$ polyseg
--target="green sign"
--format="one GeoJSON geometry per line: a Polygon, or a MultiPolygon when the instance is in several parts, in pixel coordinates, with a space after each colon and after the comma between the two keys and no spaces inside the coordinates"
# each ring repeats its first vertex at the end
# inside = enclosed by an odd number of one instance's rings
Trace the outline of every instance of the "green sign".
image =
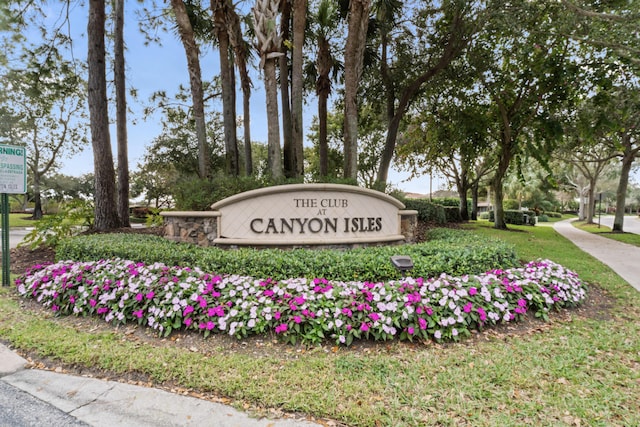
{"type": "Polygon", "coordinates": [[[0,145],[0,193],[11,194],[22,194],[26,193],[27,172],[26,165],[26,151],[24,147],[5,145],[0,145]]]}

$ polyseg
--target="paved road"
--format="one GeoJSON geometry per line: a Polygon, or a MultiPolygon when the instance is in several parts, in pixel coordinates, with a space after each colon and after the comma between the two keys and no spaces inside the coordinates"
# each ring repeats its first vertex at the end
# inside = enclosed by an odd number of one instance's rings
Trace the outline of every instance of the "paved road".
{"type": "MultiPolygon", "coordinates": [[[[623,231],[629,233],[640,234],[640,218],[637,216],[625,216],[623,224],[623,231]]],[[[614,216],[607,215],[600,218],[600,224],[612,228],[614,219],[614,216]]],[[[593,219],[595,223],[598,223],[598,219],[597,217],[593,219]]]]}
{"type": "Polygon", "coordinates": [[[80,427],[89,426],[87,424],[53,406],[48,404],[26,392],[15,387],[3,381],[0,381],[0,426],[45,426],[68,427],[80,427]]]}
{"type": "MultiPolygon", "coordinates": [[[[30,228],[9,228],[9,236],[10,248],[15,248],[31,230],[30,228]]],[[[2,231],[0,228],[0,234],[2,231]]]]}

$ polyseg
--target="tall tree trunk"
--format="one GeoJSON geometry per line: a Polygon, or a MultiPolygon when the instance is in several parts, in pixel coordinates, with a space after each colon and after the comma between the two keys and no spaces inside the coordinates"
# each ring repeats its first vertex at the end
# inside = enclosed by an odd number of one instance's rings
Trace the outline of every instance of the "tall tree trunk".
{"type": "Polygon", "coordinates": [[[34,209],[32,214],[31,219],[36,220],[40,220],[43,216],[42,202],[41,193],[41,175],[34,171],[33,176],[33,191],[34,209]]]}
{"type": "Polygon", "coordinates": [[[267,108],[268,126],[268,161],[269,169],[273,178],[278,179],[282,177],[282,165],[280,143],[280,136],[278,122],[277,87],[275,59],[267,59],[264,64],[265,88],[267,108]]]}
{"type": "Polygon", "coordinates": [[[127,118],[126,86],[125,73],[124,42],[124,0],[115,0],[114,14],[115,18],[114,65],[114,76],[116,96],[116,122],[117,144],[117,156],[118,160],[117,165],[118,172],[117,176],[118,184],[117,189],[118,213],[122,227],[130,227],[129,212],[129,178],[128,155],[127,118]]]}
{"type": "Polygon", "coordinates": [[[500,151],[498,164],[493,178],[492,187],[494,194],[494,228],[499,229],[505,229],[507,228],[504,216],[503,202],[504,198],[503,183],[513,156],[514,144],[511,138],[511,131],[507,124],[506,129],[503,129],[500,144],[500,151]]]}
{"type": "Polygon", "coordinates": [[[459,197],[459,210],[462,221],[469,221],[469,216],[467,198],[467,194],[469,186],[466,170],[463,169],[457,181],[457,189],[459,197]]]}
{"type": "Polygon", "coordinates": [[[304,172],[303,139],[303,64],[304,60],[303,53],[303,49],[305,38],[305,34],[307,6],[307,0],[293,0],[293,39],[291,83],[292,87],[291,98],[292,146],[293,164],[292,172],[294,178],[299,178],[303,176],[304,172]]]}
{"type": "Polygon", "coordinates": [[[198,171],[200,178],[207,178],[209,175],[210,156],[207,142],[206,125],[204,109],[204,95],[201,70],[199,58],[199,49],[195,38],[193,29],[183,0],[171,0],[171,5],[175,15],[179,34],[185,51],[190,82],[190,86],[193,108],[193,112],[196,129],[196,135],[198,143],[198,171]]]}
{"type": "Polygon", "coordinates": [[[95,193],[95,216],[94,227],[98,230],[106,230],[120,227],[116,206],[115,173],[109,133],[108,107],[106,83],[105,46],[105,0],[89,0],[89,15],[87,31],[88,37],[88,100],[91,136],[94,159],[95,193]]]}
{"type": "Polygon", "coordinates": [[[345,105],[344,120],[344,177],[348,179],[357,180],[358,132],[358,116],[357,93],[362,71],[366,38],[371,0],[350,0],[347,39],[345,48],[344,81],[344,101],[345,105]]]}
{"type": "Polygon", "coordinates": [[[471,220],[476,221],[478,218],[478,212],[479,190],[479,183],[475,180],[471,185],[472,207],[471,216],[471,220]]]}
{"type": "Polygon", "coordinates": [[[211,0],[211,7],[214,17],[215,30],[218,41],[220,69],[220,74],[222,85],[222,96],[226,159],[226,165],[227,173],[232,176],[239,176],[239,162],[237,144],[235,97],[235,85],[234,80],[233,65],[229,58],[230,52],[230,46],[229,35],[227,30],[225,8],[223,0],[211,0]]]}
{"type": "Polygon", "coordinates": [[[244,171],[246,176],[252,175],[253,171],[253,166],[251,145],[250,114],[251,79],[250,79],[247,66],[248,49],[244,41],[239,17],[235,10],[231,0],[226,0],[225,6],[226,18],[230,42],[235,54],[234,59],[239,72],[241,86],[243,94],[243,128],[244,150],[244,171]]]}
{"type": "Polygon", "coordinates": [[[327,122],[328,117],[327,110],[327,104],[328,98],[331,92],[331,80],[329,76],[332,65],[332,61],[329,42],[324,36],[318,36],[318,55],[317,59],[318,79],[316,83],[316,93],[318,96],[318,122],[319,168],[319,174],[322,179],[328,175],[328,145],[327,122]]]}
{"type": "Polygon", "coordinates": [[[616,209],[612,231],[622,233],[623,231],[624,216],[626,200],[626,196],[630,171],[633,163],[640,149],[640,147],[633,150],[630,149],[631,144],[629,135],[622,136],[623,144],[626,147],[622,159],[621,169],[619,183],[616,192],[616,209]]]}
{"type": "Polygon", "coordinates": [[[290,72],[289,59],[286,53],[288,49],[286,44],[291,40],[291,32],[292,0],[281,0],[281,36],[282,38],[281,51],[283,55],[279,57],[280,86],[282,118],[282,126],[284,169],[284,175],[287,177],[293,177],[294,173],[293,130],[290,93],[290,72]]]}
{"type": "Polygon", "coordinates": [[[587,197],[586,212],[585,221],[590,224],[593,223],[593,219],[595,214],[595,197],[596,181],[592,176],[589,180],[589,184],[587,192],[587,197]]]}

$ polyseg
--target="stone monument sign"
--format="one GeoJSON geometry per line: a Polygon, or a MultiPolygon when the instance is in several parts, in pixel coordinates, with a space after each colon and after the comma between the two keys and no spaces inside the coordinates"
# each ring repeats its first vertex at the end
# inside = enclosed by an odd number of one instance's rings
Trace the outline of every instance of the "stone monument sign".
{"type": "Polygon", "coordinates": [[[162,212],[165,219],[165,236],[184,242],[187,233],[177,231],[181,226],[172,224],[171,217],[196,217],[209,224],[197,232],[206,234],[207,246],[213,245],[226,247],[249,246],[268,247],[359,246],[363,245],[403,243],[413,239],[413,230],[407,227],[408,218],[415,217],[416,211],[404,211],[404,205],[396,199],[384,193],[354,186],[333,184],[295,184],[269,187],[237,194],[213,204],[210,212],[162,212]]]}

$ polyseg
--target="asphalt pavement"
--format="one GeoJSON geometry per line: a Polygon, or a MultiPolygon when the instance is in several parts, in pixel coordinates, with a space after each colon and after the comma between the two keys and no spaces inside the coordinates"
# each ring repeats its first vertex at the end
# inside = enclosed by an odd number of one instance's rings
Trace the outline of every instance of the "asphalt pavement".
{"type": "MultiPolygon", "coordinates": [[[[623,231],[627,233],[640,234],[640,218],[637,216],[625,216],[623,222],[623,231]]],[[[600,224],[608,227],[612,228],[614,220],[614,216],[607,215],[600,217],[595,217],[593,222],[597,223],[600,222],[600,224]]]]}
{"type": "Polygon", "coordinates": [[[193,397],[172,393],[163,390],[36,369],[24,369],[27,361],[0,343],[0,425],[16,427],[26,426],[33,427],[69,426],[130,427],[208,426],[215,427],[311,427],[323,425],[304,418],[256,419],[230,406],[193,397]]]}

